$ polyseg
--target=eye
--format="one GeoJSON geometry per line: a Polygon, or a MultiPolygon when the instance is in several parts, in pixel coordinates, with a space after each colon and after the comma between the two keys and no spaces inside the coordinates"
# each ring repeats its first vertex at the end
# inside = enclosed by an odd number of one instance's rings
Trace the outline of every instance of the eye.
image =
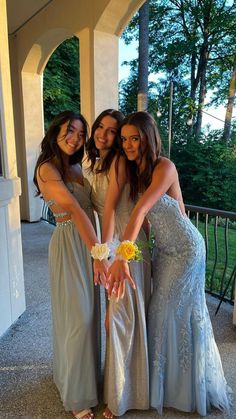
{"type": "Polygon", "coordinates": [[[81,139],[83,139],[84,141],[85,137],[85,132],[82,132],[78,134],[78,138],[81,139]]]}
{"type": "Polygon", "coordinates": [[[121,141],[123,144],[126,140],[126,138],[121,136],[121,141]]]}
{"type": "Polygon", "coordinates": [[[132,138],[132,142],[133,140],[135,142],[140,140],[140,137],[138,136],[133,136],[132,138]]]}

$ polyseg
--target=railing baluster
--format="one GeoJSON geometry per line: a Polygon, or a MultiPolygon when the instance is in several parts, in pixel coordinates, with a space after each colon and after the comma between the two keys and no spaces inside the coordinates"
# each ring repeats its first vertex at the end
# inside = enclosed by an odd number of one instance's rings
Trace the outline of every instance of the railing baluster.
{"type": "Polygon", "coordinates": [[[214,264],[211,277],[210,284],[210,290],[212,293],[213,286],[213,282],[214,280],[216,267],[218,259],[218,243],[217,239],[218,227],[218,216],[215,217],[214,230],[214,241],[215,257],[214,264]]]}
{"type": "Polygon", "coordinates": [[[208,241],[208,217],[209,219],[208,214],[206,214],[205,219],[205,238],[206,254],[206,261],[207,263],[208,255],[209,248],[208,241]]]}
{"type": "Polygon", "coordinates": [[[225,222],[224,236],[225,248],[225,261],[224,270],[222,276],[221,282],[220,295],[222,295],[223,289],[223,285],[226,273],[228,262],[228,231],[229,219],[227,218],[226,217],[225,222]]]}
{"type": "Polygon", "coordinates": [[[195,224],[197,229],[198,229],[199,223],[199,212],[197,212],[196,215],[196,223],[195,224]]]}

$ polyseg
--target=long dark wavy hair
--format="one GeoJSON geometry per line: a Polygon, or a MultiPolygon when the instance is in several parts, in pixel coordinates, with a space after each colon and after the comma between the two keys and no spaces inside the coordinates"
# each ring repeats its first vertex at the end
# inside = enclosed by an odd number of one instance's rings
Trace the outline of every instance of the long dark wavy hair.
{"type": "MultiPolygon", "coordinates": [[[[64,180],[65,176],[65,169],[60,148],[57,143],[57,138],[60,131],[61,126],[67,122],[68,122],[67,130],[65,136],[66,136],[69,130],[71,125],[74,120],[78,120],[82,122],[85,134],[85,142],[88,137],[88,126],[87,122],[83,116],[79,113],[74,112],[69,110],[65,110],[57,115],[52,122],[47,131],[46,134],[41,143],[41,150],[35,166],[34,175],[33,180],[36,187],[36,196],[40,195],[40,191],[37,180],[37,171],[40,166],[47,161],[55,159],[56,164],[59,171],[63,180],[64,180]]],[[[84,145],[79,150],[69,157],[69,164],[72,165],[79,163],[81,164],[83,158],[84,152],[84,145]]]]}
{"type": "MultiPolygon", "coordinates": [[[[133,201],[137,201],[138,193],[145,191],[151,183],[153,171],[159,160],[160,155],[162,154],[161,141],[160,135],[154,118],[147,112],[142,111],[138,111],[127,116],[120,125],[118,133],[119,137],[120,155],[125,155],[122,145],[121,136],[121,130],[124,125],[133,125],[138,129],[141,139],[142,147],[140,147],[139,151],[141,162],[145,155],[145,162],[146,162],[144,170],[140,173],[138,165],[135,161],[130,161],[126,158],[125,160],[126,164],[126,172],[130,187],[130,197],[133,201]]],[[[117,161],[116,170],[118,170],[118,159],[117,161]]]]}
{"type": "MultiPolygon", "coordinates": [[[[123,121],[124,117],[123,113],[117,110],[113,109],[106,109],[97,117],[92,126],[90,138],[86,144],[86,149],[88,160],[90,163],[89,169],[93,172],[96,160],[99,156],[99,150],[95,147],[94,134],[96,130],[99,126],[101,122],[104,117],[109,116],[113,118],[117,121],[118,128],[122,121],[123,121]]],[[[96,173],[107,172],[110,168],[113,159],[119,148],[118,144],[118,140],[117,135],[114,140],[113,144],[111,148],[102,162],[101,168],[96,169],[96,173]]]]}

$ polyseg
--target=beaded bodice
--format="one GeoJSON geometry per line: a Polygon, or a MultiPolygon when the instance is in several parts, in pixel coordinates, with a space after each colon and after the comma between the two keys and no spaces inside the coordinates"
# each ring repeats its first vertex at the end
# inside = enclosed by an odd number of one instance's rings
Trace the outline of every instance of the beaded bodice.
{"type": "MultiPolygon", "coordinates": [[[[67,182],[66,185],[70,191],[74,196],[79,203],[80,205],[85,211],[87,213],[89,210],[92,211],[92,207],[90,198],[91,194],[91,187],[87,179],[84,179],[84,184],[82,185],[77,182],[67,182]]],[[[69,213],[65,211],[61,212],[53,212],[53,214],[56,220],[56,225],[66,225],[72,223],[71,219],[63,221],[57,221],[58,219],[69,215],[69,213]]],[[[57,201],[51,199],[45,202],[48,207],[52,207],[56,202],[57,201]]]]}

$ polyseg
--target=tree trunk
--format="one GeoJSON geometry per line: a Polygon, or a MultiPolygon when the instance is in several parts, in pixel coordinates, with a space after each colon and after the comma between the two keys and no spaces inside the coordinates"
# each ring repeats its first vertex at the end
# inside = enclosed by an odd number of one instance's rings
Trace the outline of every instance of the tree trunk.
{"type": "Polygon", "coordinates": [[[207,65],[209,57],[208,33],[208,32],[209,31],[205,30],[204,39],[205,37],[202,47],[201,46],[199,65],[198,70],[200,77],[199,99],[198,100],[198,109],[196,123],[194,128],[194,132],[197,137],[200,134],[202,125],[202,110],[204,106],[206,94],[206,73],[207,65]]]}
{"type": "Polygon", "coordinates": [[[236,56],[235,54],[233,65],[233,69],[232,73],[229,87],[228,100],[225,117],[225,119],[223,137],[224,142],[226,143],[229,141],[231,132],[231,125],[234,102],[236,90],[236,56]]]}
{"type": "Polygon", "coordinates": [[[140,9],[139,12],[139,56],[138,79],[138,101],[137,105],[138,111],[146,111],[148,107],[148,69],[149,47],[149,0],[147,0],[140,9]]]}

